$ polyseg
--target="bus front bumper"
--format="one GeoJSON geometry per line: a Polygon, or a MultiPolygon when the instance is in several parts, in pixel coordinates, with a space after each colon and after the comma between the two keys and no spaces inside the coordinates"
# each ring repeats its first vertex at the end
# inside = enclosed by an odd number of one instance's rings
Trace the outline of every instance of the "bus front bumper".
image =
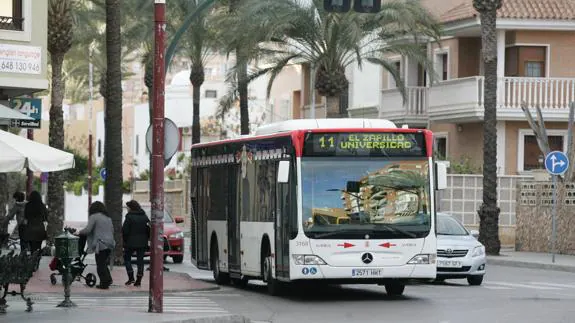
{"type": "Polygon", "coordinates": [[[337,267],[326,265],[291,265],[290,280],[332,280],[349,281],[359,283],[365,280],[367,282],[377,282],[381,280],[398,279],[432,280],[436,278],[436,264],[407,264],[399,266],[379,266],[337,267]]]}

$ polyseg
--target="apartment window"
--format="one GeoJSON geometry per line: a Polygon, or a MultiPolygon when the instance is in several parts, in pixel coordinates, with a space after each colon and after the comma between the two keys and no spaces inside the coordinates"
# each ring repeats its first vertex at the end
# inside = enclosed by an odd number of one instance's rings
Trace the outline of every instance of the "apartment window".
{"type": "Polygon", "coordinates": [[[446,52],[445,54],[441,54],[442,73],[442,80],[447,80],[448,78],[448,55],[446,52]]]}
{"type": "Polygon", "coordinates": [[[217,98],[217,91],[215,90],[206,90],[205,93],[205,97],[208,98],[217,98]]]}
{"type": "MultiPolygon", "coordinates": [[[[540,159],[545,158],[538,145],[536,138],[531,130],[520,130],[518,144],[519,144],[518,151],[518,171],[529,171],[535,169],[540,169],[543,167],[540,163],[540,159]]],[[[558,151],[566,151],[566,131],[560,130],[547,130],[549,144],[551,151],[557,150],[558,151]]]]}
{"type": "MultiPolygon", "coordinates": [[[[393,76],[391,73],[388,73],[388,88],[392,89],[397,87],[397,85],[393,76]]],[[[392,64],[399,75],[401,76],[401,60],[398,59],[398,60],[392,63],[392,64]]]]}
{"type": "Polygon", "coordinates": [[[24,18],[23,17],[22,4],[23,0],[0,0],[0,29],[7,30],[22,31],[24,18]]]}
{"type": "Polygon", "coordinates": [[[102,156],[102,143],[100,139],[97,142],[97,156],[100,157],[102,156]]]}
{"type": "Polygon", "coordinates": [[[448,143],[447,134],[436,133],[435,135],[434,133],[435,154],[435,158],[439,160],[446,160],[448,155],[447,156],[448,152],[447,146],[448,148],[448,143]]]}
{"type": "Polygon", "coordinates": [[[543,74],[544,68],[544,62],[537,61],[539,62],[527,61],[529,62],[525,62],[525,76],[528,77],[544,77],[544,72],[543,74]]]}

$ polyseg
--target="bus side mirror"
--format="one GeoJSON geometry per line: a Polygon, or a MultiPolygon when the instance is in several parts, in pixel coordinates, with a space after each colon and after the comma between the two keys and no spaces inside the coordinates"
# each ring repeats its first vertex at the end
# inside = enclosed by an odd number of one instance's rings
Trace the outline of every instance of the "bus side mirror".
{"type": "Polygon", "coordinates": [[[283,160],[279,162],[279,164],[277,176],[277,182],[280,183],[288,183],[289,181],[290,162],[285,160],[283,160]]]}
{"type": "Polygon", "coordinates": [[[447,188],[447,167],[446,163],[440,162],[435,162],[435,182],[436,190],[443,190],[447,188]]]}

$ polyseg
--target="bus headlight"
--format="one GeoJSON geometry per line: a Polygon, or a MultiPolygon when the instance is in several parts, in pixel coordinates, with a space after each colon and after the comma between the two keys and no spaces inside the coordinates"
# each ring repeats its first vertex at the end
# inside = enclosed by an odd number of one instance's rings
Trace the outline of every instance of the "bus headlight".
{"type": "Polygon", "coordinates": [[[326,263],[324,260],[319,257],[315,255],[293,255],[294,262],[298,265],[325,265],[326,263]]]}
{"type": "Polygon", "coordinates": [[[431,264],[435,263],[436,259],[436,254],[419,254],[415,256],[410,260],[409,259],[408,264],[431,264]]]}

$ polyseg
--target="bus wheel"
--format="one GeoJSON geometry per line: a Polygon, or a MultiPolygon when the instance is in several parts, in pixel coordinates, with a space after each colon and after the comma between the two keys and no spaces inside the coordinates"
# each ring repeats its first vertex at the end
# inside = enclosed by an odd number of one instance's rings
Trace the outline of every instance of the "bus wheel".
{"type": "Polygon", "coordinates": [[[229,274],[225,273],[222,273],[219,268],[219,253],[218,249],[217,244],[213,244],[213,246],[211,249],[211,264],[213,275],[215,282],[219,285],[225,285],[229,283],[230,277],[229,279],[229,274]]]}
{"type": "Polygon", "coordinates": [[[273,259],[269,254],[264,260],[264,281],[267,282],[267,286],[268,292],[269,295],[276,296],[281,294],[281,282],[273,278],[272,271],[272,267],[273,259]]]}
{"type": "Polygon", "coordinates": [[[403,293],[406,285],[397,283],[392,283],[390,284],[386,284],[385,286],[386,292],[388,296],[401,296],[403,293]]]}

